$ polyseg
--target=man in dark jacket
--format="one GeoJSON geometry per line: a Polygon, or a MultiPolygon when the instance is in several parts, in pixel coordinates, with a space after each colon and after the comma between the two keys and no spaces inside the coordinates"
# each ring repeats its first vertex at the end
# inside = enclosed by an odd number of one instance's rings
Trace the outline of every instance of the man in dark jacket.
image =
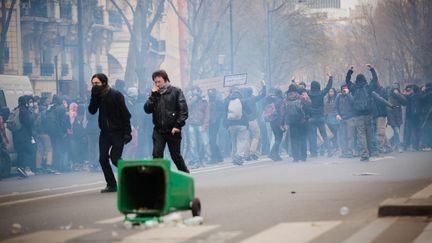
{"type": "Polygon", "coordinates": [[[185,97],[181,89],[170,85],[170,81],[167,73],[163,70],[158,70],[151,75],[154,82],[150,95],[144,106],[145,112],[149,114],[152,113],[154,126],[153,133],[153,158],[163,158],[165,147],[167,143],[172,158],[178,170],[189,173],[188,169],[180,152],[181,142],[181,130],[185,123],[188,116],[188,108],[185,97]]]}
{"type": "Polygon", "coordinates": [[[305,114],[310,114],[310,107],[311,103],[308,99],[304,99],[298,92],[300,91],[295,84],[291,84],[287,92],[286,106],[285,109],[287,109],[285,112],[284,118],[289,126],[290,131],[291,149],[293,158],[293,162],[306,161],[307,155],[307,135],[306,131],[307,121],[306,123],[307,115],[305,114]]]}
{"type": "Polygon", "coordinates": [[[99,139],[99,161],[101,165],[107,185],[104,189],[101,190],[102,193],[113,192],[117,191],[117,184],[109,162],[110,157],[112,162],[116,167],[118,161],[121,157],[123,151],[124,145],[130,142],[132,138],[130,121],[131,115],[126,106],[124,96],[118,91],[111,88],[108,84],[108,79],[106,75],[101,73],[93,75],[91,82],[93,86],[91,92],[91,98],[88,110],[93,115],[99,110],[98,124],[101,131],[99,139]]]}
{"type": "Polygon", "coordinates": [[[215,89],[209,89],[207,93],[209,100],[209,125],[208,129],[209,133],[209,144],[211,157],[210,159],[210,163],[216,163],[223,162],[223,157],[220,149],[217,142],[218,140],[218,133],[221,123],[223,116],[224,111],[223,110],[223,102],[218,97],[218,91],[215,89]]]}
{"type": "Polygon", "coordinates": [[[353,154],[354,146],[354,142],[355,126],[353,117],[354,113],[352,108],[353,104],[353,98],[349,90],[348,85],[341,85],[341,93],[337,97],[335,102],[336,104],[336,119],[341,121],[341,137],[340,137],[342,153],[341,156],[343,158],[352,158],[353,154]]]}
{"type": "MultiPolygon", "coordinates": [[[[326,87],[322,90],[319,82],[315,81],[311,81],[311,89],[308,95],[311,100],[311,117],[309,120],[310,130],[309,134],[310,152],[312,157],[316,157],[318,153],[317,138],[317,130],[318,128],[320,133],[323,140],[323,145],[324,149],[328,149],[328,140],[326,131],[325,127],[324,106],[324,98],[332,87],[333,82],[332,75],[328,74],[329,79],[326,87]]],[[[332,151],[327,151],[330,153],[332,151]]]]}
{"type": "Polygon", "coordinates": [[[28,96],[21,96],[18,100],[18,105],[17,109],[19,110],[19,122],[22,126],[17,130],[13,132],[13,141],[14,147],[17,153],[17,169],[22,177],[26,177],[30,175],[34,175],[30,169],[31,164],[34,162],[32,156],[32,136],[33,122],[32,115],[28,107],[28,96]]]}
{"type": "Polygon", "coordinates": [[[416,85],[408,85],[405,90],[405,96],[407,100],[406,110],[405,115],[405,119],[404,142],[404,149],[409,150],[411,149],[417,151],[420,149],[419,145],[419,141],[421,122],[420,93],[420,88],[416,85]]]}
{"type": "Polygon", "coordinates": [[[406,105],[407,99],[401,93],[400,87],[399,83],[393,83],[388,95],[388,99],[391,104],[396,107],[393,109],[387,108],[388,125],[390,125],[393,131],[393,135],[391,139],[390,139],[395,150],[401,152],[403,151],[400,145],[400,127],[403,122],[402,105],[406,105]]]}
{"type": "Polygon", "coordinates": [[[263,115],[265,117],[269,117],[269,115],[266,115],[268,108],[266,107],[273,107],[272,111],[273,110],[271,118],[272,119],[266,118],[270,125],[274,138],[274,142],[271,148],[270,153],[268,157],[274,161],[281,161],[282,159],[280,155],[280,147],[283,137],[285,130],[285,121],[284,117],[285,107],[283,99],[283,94],[281,90],[276,88],[271,88],[268,95],[265,99],[264,102],[265,107],[263,115]]]}

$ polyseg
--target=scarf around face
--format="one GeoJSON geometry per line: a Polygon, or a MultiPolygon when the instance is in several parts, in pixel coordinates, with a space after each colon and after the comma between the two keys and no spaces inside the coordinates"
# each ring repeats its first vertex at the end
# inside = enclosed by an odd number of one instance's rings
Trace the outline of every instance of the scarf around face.
{"type": "Polygon", "coordinates": [[[171,86],[170,83],[166,82],[159,90],[159,92],[161,95],[165,94],[170,86],[171,86]]]}

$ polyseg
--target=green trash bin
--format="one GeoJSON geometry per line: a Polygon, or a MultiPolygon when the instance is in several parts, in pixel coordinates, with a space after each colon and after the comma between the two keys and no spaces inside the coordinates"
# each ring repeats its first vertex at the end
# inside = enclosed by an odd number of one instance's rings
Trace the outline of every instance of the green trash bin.
{"type": "Polygon", "coordinates": [[[170,161],[160,159],[158,160],[146,160],[126,161],[120,160],[118,166],[118,183],[117,202],[118,210],[125,215],[125,220],[135,222],[144,222],[148,220],[161,217],[175,211],[187,210],[191,210],[193,216],[200,216],[201,210],[201,205],[199,199],[195,198],[194,187],[194,180],[190,175],[181,171],[172,171],[170,161]]]}

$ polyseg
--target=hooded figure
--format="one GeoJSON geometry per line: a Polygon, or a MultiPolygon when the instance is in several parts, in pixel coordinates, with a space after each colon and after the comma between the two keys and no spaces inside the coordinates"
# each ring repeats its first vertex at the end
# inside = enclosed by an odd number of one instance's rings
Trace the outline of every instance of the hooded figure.
{"type": "Polygon", "coordinates": [[[363,74],[359,74],[356,76],[355,83],[352,83],[351,78],[353,72],[353,67],[347,72],[346,79],[346,84],[348,85],[349,89],[353,95],[353,108],[354,112],[353,116],[356,132],[357,130],[357,138],[360,145],[360,151],[361,161],[368,161],[371,155],[372,143],[372,132],[371,103],[372,87],[377,85],[378,79],[375,69],[371,66],[367,65],[371,71],[372,77],[370,84],[368,84],[366,78],[363,74]]]}
{"type": "Polygon", "coordinates": [[[19,121],[22,127],[18,130],[13,132],[13,143],[17,153],[17,165],[18,171],[22,177],[26,177],[33,173],[28,167],[34,167],[34,159],[32,155],[32,134],[33,120],[31,112],[29,111],[28,104],[29,96],[21,96],[18,100],[18,105],[17,109],[19,110],[19,121]]]}
{"type": "Polygon", "coordinates": [[[324,106],[324,98],[332,87],[333,81],[332,77],[333,76],[329,75],[329,79],[325,88],[321,91],[321,86],[319,82],[315,81],[311,81],[311,89],[309,95],[311,102],[311,116],[309,120],[309,134],[310,152],[312,157],[318,156],[317,133],[317,129],[318,129],[323,139],[323,143],[322,152],[326,151],[331,155],[333,154],[329,149],[329,144],[327,135],[325,127],[324,106]]]}
{"type": "Polygon", "coordinates": [[[125,144],[129,143],[132,139],[131,131],[132,131],[130,122],[131,116],[125,102],[125,99],[122,93],[114,89],[111,89],[108,83],[108,78],[105,74],[100,73],[93,75],[91,81],[93,86],[91,98],[88,110],[93,115],[99,111],[98,123],[100,129],[99,152],[100,156],[99,161],[101,165],[107,185],[106,188],[101,190],[102,193],[109,192],[115,192],[116,190],[117,183],[111,168],[109,160],[116,166],[119,159],[121,158],[123,150],[125,144]]]}

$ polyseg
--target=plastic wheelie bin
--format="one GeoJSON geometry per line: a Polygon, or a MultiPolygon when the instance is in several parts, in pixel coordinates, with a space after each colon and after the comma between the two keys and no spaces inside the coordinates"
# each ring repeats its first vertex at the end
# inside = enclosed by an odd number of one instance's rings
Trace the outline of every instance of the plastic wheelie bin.
{"type": "Polygon", "coordinates": [[[172,171],[170,161],[160,159],[158,160],[144,160],[126,161],[120,160],[118,166],[118,177],[117,206],[119,211],[125,215],[125,220],[133,222],[144,222],[148,220],[159,219],[163,216],[175,211],[191,210],[193,216],[200,216],[201,210],[201,205],[199,199],[195,198],[194,185],[194,180],[190,175],[181,171],[172,171]]]}

